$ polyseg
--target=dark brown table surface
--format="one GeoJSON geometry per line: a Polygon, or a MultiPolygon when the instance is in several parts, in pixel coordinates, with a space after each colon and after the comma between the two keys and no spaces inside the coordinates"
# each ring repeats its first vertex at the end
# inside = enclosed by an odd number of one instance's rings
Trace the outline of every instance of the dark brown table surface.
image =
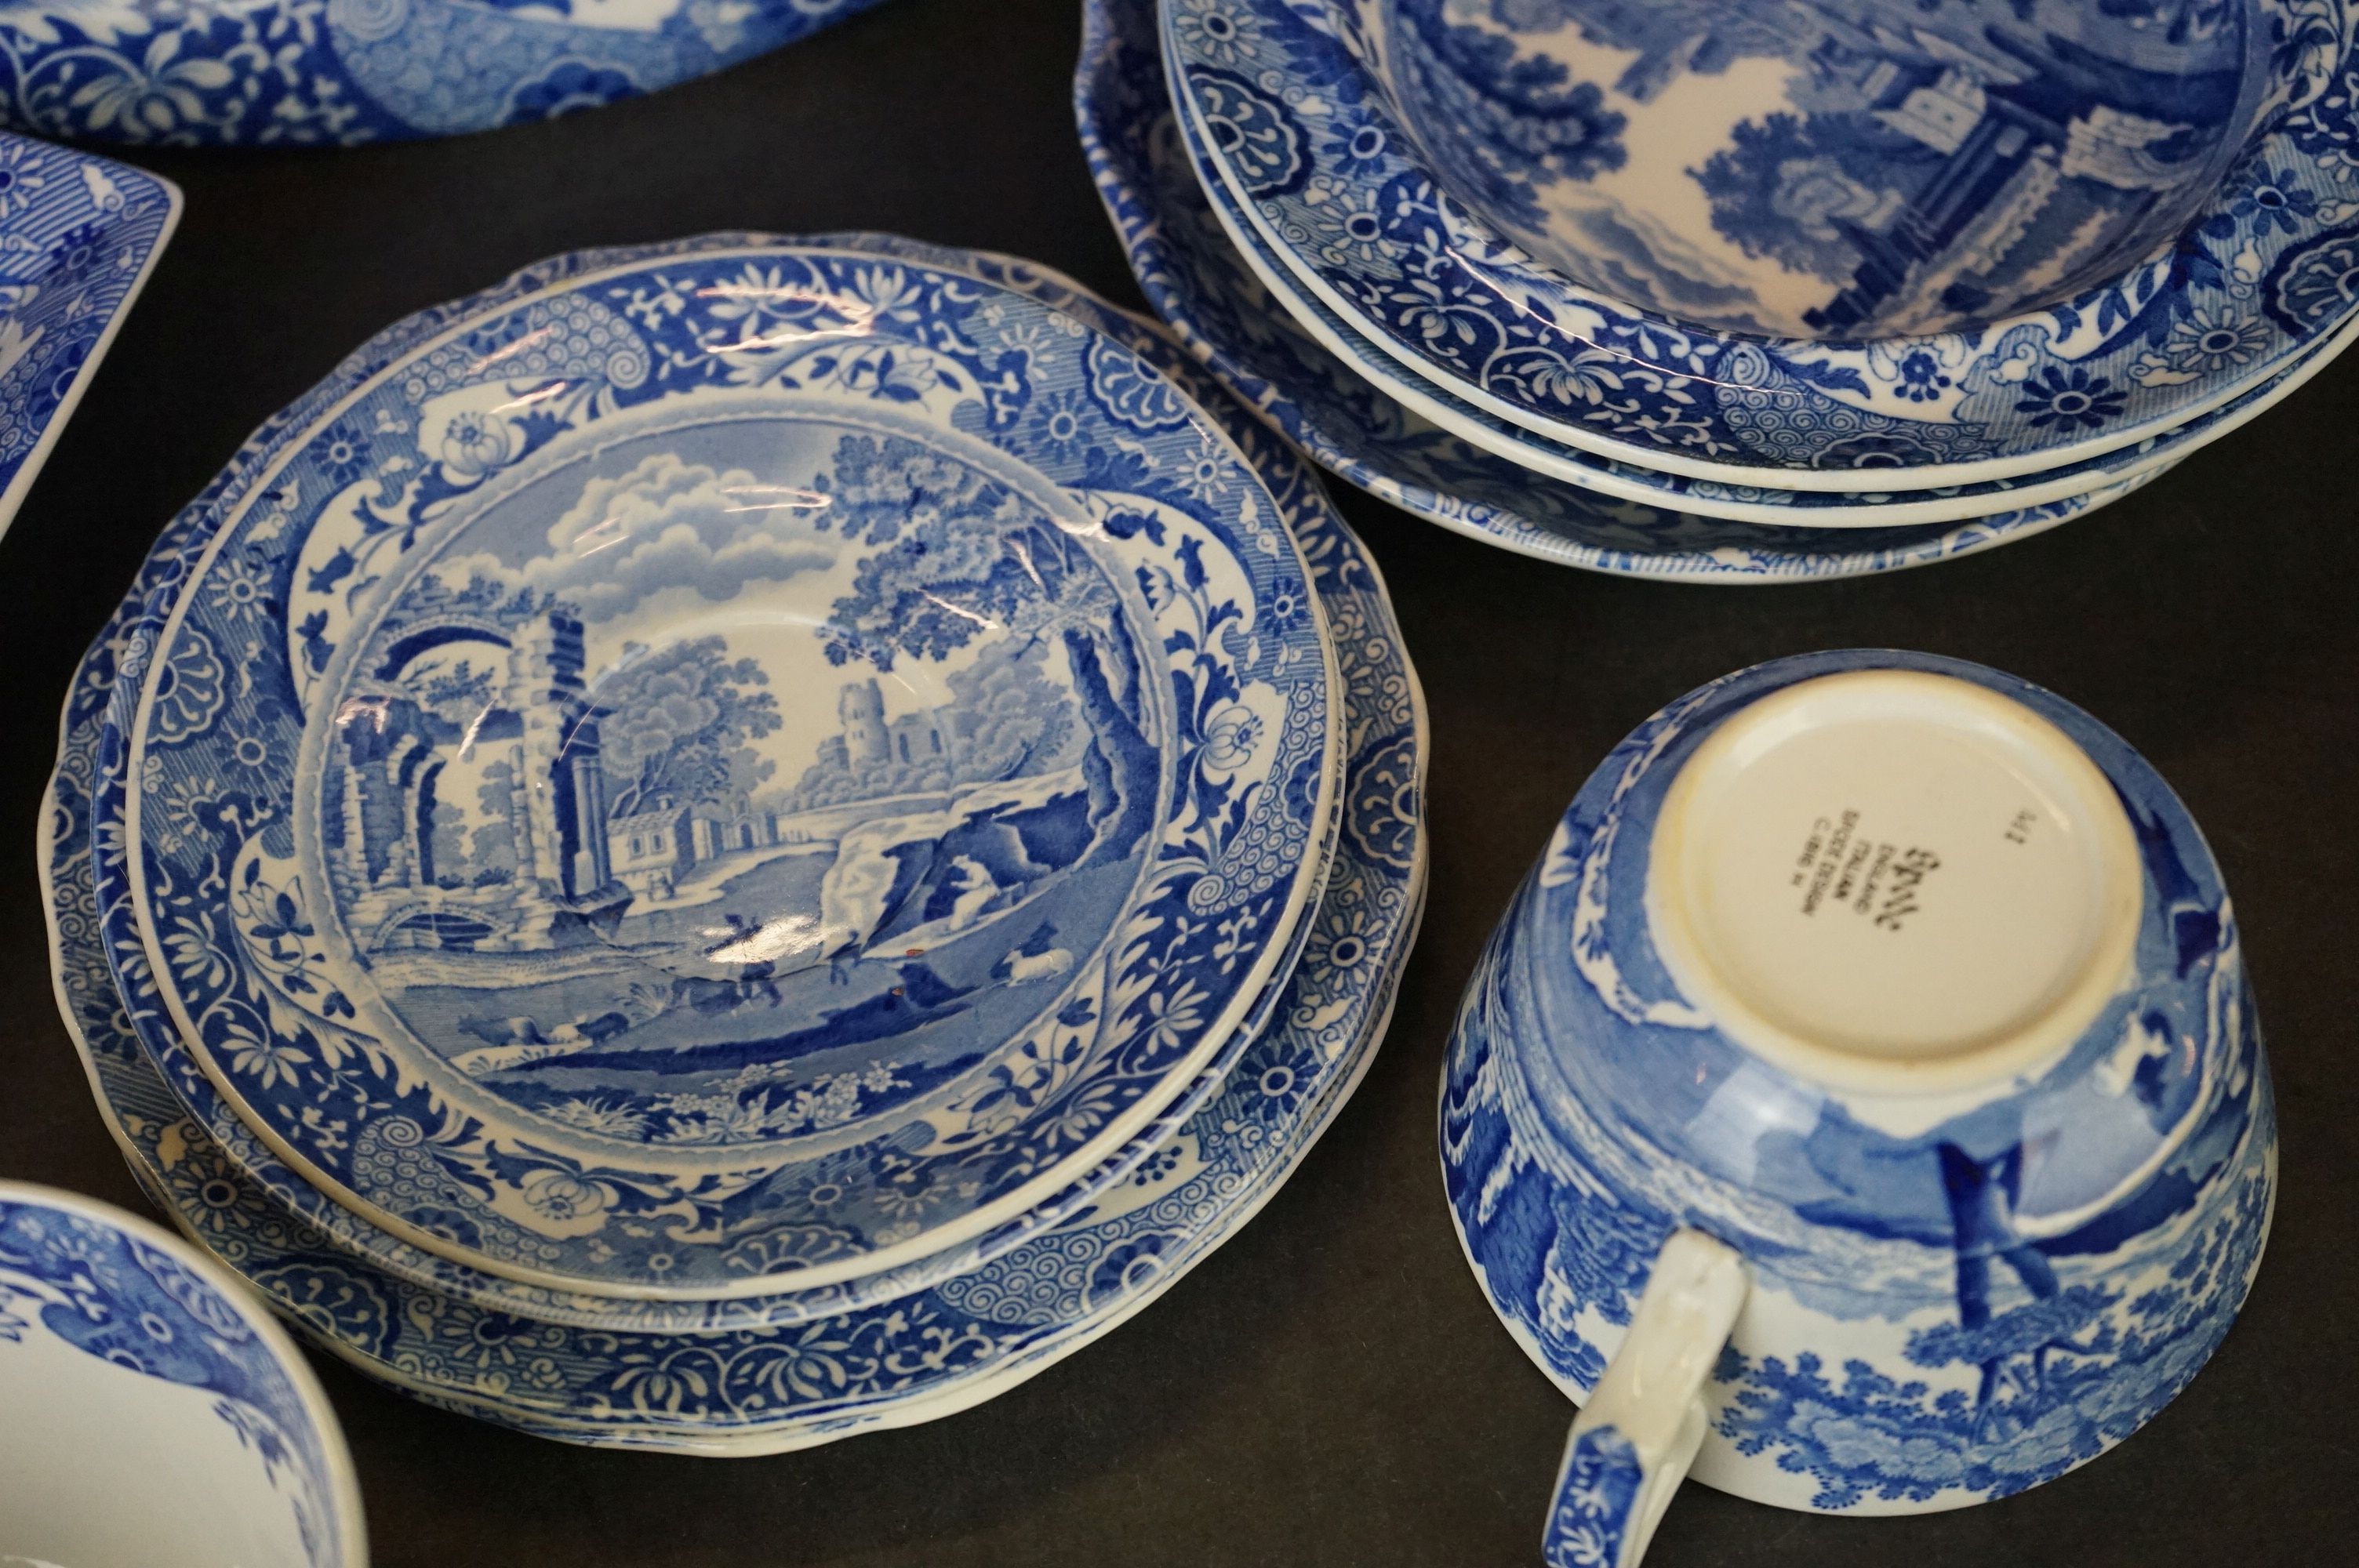
{"type": "MultiPolygon", "coordinates": [[[[2118,729],[2159,765],[2205,826],[2234,892],[2273,1055],[2283,1130],[2282,1193],[2270,1249],[2243,1318],[2192,1388],[2124,1449],[2034,1493],[1958,1514],[1867,1522],[1785,1514],[1692,1487],[1677,1500],[1650,1559],[1660,1564],[2316,1564],[2359,1557],[2359,1082],[2351,1020],[2359,941],[2359,359],[2114,509],[2015,546],[1925,570],[1832,585],[1732,589],[1645,585],[1530,563],[1337,490],[1387,573],[1432,708],[1431,904],[1389,1036],[1362,1090],[1290,1184],[1248,1227],[1132,1324],[989,1405],[936,1423],[779,1457],[720,1462],[564,1448],[416,1406],[315,1357],[356,1455],[380,1567],[884,1564],[1507,1564],[1530,1563],[1570,1408],[1497,1325],[1462,1260],[1446,1214],[1433,1141],[1437,1076],[1452,1006],[1486,930],[1578,785],[1610,746],[1661,703],[1719,674],[1794,651],[1898,645],[1977,659],[2046,684],[2118,729]]],[[[0,1005],[13,1031],[0,1097],[0,1172],[141,1206],[54,1012],[31,851],[68,675],[161,526],[255,427],[381,326],[560,251],[726,229],[883,230],[1039,258],[1128,305],[1139,298],[1084,168],[1068,102],[1079,24],[1075,0],[897,0],[816,38],[717,78],[596,113],[472,138],[341,152],[136,154],[187,192],[180,231],[5,542],[0,823],[15,823],[19,850],[0,903],[0,1005]]]]}

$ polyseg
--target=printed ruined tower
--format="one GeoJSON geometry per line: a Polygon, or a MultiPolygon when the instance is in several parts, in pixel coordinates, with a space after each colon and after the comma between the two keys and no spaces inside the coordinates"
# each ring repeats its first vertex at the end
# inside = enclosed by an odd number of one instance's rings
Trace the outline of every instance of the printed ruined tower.
{"type": "Polygon", "coordinates": [[[887,764],[891,754],[890,736],[884,716],[884,700],[877,681],[873,677],[843,687],[839,702],[839,714],[846,752],[846,762],[850,771],[859,774],[887,764]]]}

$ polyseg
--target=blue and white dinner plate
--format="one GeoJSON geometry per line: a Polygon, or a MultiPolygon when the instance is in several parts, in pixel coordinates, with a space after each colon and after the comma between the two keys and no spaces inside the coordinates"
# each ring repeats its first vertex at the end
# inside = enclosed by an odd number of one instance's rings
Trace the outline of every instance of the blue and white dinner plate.
{"type": "Polygon", "coordinates": [[[1702,518],[1536,481],[1529,470],[1440,428],[1371,385],[1361,373],[1384,357],[1371,349],[1361,364],[1349,363],[1316,339],[1272,296],[1222,228],[1189,164],[1164,81],[1151,0],[1090,0],[1075,92],[1082,135],[1103,196],[1146,295],[1182,341],[1227,384],[1324,466],[1377,496],[1458,532],[1534,557],[1622,575],[1705,583],[1738,584],[1789,581],[1898,569],[1960,556],[2035,534],[2125,494],[2140,481],[2124,482],[2085,498],[2015,511],[1961,525],[1845,531],[1839,535],[1702,518]]]}
{"type": "MultiPolygon", "coordinates": [[[[2009,478],[2113,452],[2205,413],[2260,384],[2350,318],[2359,283],[2359,98],[2352,92],[2348,0],[2276,0],[2285,77],[2301,91],[2168,254],[2071,302],[1971,333],[1847,345],[1701,333],[1574,288],[1472,222],[1436,189],[1359,60],[1333,27],[1349,10],[1313,0],[1164,0],[1166,46],[1224,172],[1261,233],[1311,293],[1407,367],[1496,416],[1599,454],[1720,483],[1827,491],[1928,489],[2009,478]]],[[[1664,19],[1693,32],[1709,19],[1682,8],[1664,19]]]]}
{"type": "Polygon", "coordinates": [[[1006,291],[919,265],[771,244],[693,246],[571,278],[468,316],[318,415],[234,509],[180,597],[139,700],[127,817],[136,910],[180,1032],[234,1108],[298,1171],[412,1244],[553,1289],[695,1300],[820,1286],[927,1256],[1018,1217],[1120,1148],[1190,1083],[1261,989],[1303,909],[1332,797],[1331,660],[1276,503],[1231,447],[1134,354],[1006,291]]]}
{"type": "MultiPolygon", "coordinates": [[[[244,493],[302,421],[299,408],[250,442],[222,477],[158,538],[135,590],[144,611],[107,640],[115,652],[88,663],[71,710],[96,712],[100,722],[81,730],[69,718],[69,745],[91,745],[92,762],[61,770],[60,777],[94,778],[90,802],[76,808],[95,825],[101,928],[117,975],[92,974],[60,994],[87,1038],[119,1038],[133,1015],[148,1028],[149,1047],[186,1101],[202,1108],[201,1119],[223,1125],[227,1158],[250,1177],[236,1192],[271,1212],[271,1226],[301,1225],[386,1273],[461,1303],[581,1327],[672,1333],[799,1324],[898,1298],[984,1262],[1062,1223],[1148,1161],[1215,1090],[1245,1046],[1263,1031],[1283,990],[1270,984],[1198,1079],[1122,1150],[1047,1202],[966,1243],[898,1267],[829,1285],[712,1302],[625,1299],[545,1288],[484,1271],[393,1238],[310,1186],[235,1121],[163,1018],[139,942],[122,853],[122,740],[110,705],[125,708],[145,675],[149,649],[188,566],[212,535],[222,505],[244,493]]],[[[1169,346],[1066,280],[1022,263],[865,234],[826,237],[827,247],[896,255],[963,272],[1024,292],[1114,335],[1169,355],[1169,346]]],[[[381,334],[306,399],[306,407],[333,403],[466,307],[429,312],[381,334]]],[[[1296,486],[1315,483],[1300,465],[1264,465],[1265,479],[1296,486]]],[[[1300,922],[1276,972],[1288,976],[1313,931],[1300,922]]],[[[545,283],[549,268],[582,269],[591,258],[568,257],[528,272],[545,283]]],[[[1340,819],[1317,858],[1328,864],[1340,819]]],[[[81,918],[62,903],[53,918],[71,924],[81,918]]],[[[227,1203],[232,1188],[208,1188],[227,1203]]],[[[504,297],[529,282],[494,291],[504,297]]]]}
{"type": "MultiPolygon", "coordinates": [[[[636,1334],[602,1370],[597,1347],[617,1342],[509,1314],[482,1311],[360,1262],[249,1180],[181,1108],[141,1047],[107,969],[91,865],[92,794],[114,672],[136,667],[136,624],[158,597],[144,580],[86,661],[67,709],[41,852],[61,1008],[84,1053],[102,1107],[148,1187],[185,1227],[342,1353],[435,1402],[573,1440],[711,1449],[727,1432],[761,1449],[796,1446],[869,1424],[929,1419],[989,1396],[1114,1326],[1226,1237],[1276,1188],[1347,1096],[1380,1037],[1421,893],[1423,852],[1417,803],[1425,745],[1417,690],[1371,564],[1328,510],[1304,469],[1234,409],[1223,416],[1300,526],[1345,657],[1353,782],[1336,871],[1312,923],[1305,963],[1288,982],[1273,1031],[1255,1040],[1227,1084],[1164,1150],[1072,1224],[912,1302],[900,1327],[885,1310],[844,1314],[807,1332],[768,1327],[694,1338],[636,1334]],[[762,1378],[786,1378],[794,1395],[760,1420],[762,1378]],[[897,1334],[909,1341],[900,1373],[890,1370],[897,1334]]],[[[1100,307],[1096,319],[1186,382],[1190,367],[1169,346],[1100,307]]],[[[918,249],[1058,299],[1062,284],[992,259],[918,249]]],[[[212,494],[186,512],[151,559],[150,578],[168,578],[189,529],[207,527],[212,494]]],[[[267,431],[247,453],[251,471],[270,449],[267,431]]],[[[101,849],[110,837],[103,805],[94,809],[101,849]]],[[[152,1000],[131,1010],[152,1022],[152,1000]]]]}
{"type": "Polygon", "coordinates": [[[181,195],[172,184],[134,168],[26,137],[0,133],[0,532],[5,532],[119,329],[179,220],[181,195]]]}
{"type": "Polygon", "coordinates": [[[167,0],[18,0],[0,14],[0,114],[13,125],[50,136],[170,145],[344,145],[470,132],[556,116],[674,85],[789,43],[877,3],[869,0],[217,0],[195,5],[167,0]]]}
{"type": "Polygon", "coordinates": [[[2304,351],[2288,369],[2233,402],[2181,426],[2112,453],[2019,478],[1883,495],[1742,488],[1651,470],[1571,448],[1491,416],[1399,366],[1333,313],[1305,295],[1283,261],[1272,254],[1212,164],[1200,137],[1183,119],[1178,128],[1202,191],[1230,242],[1271,297],[1352,372],[1427,420],[1543,478],[1561,480],[1615,499],[1710,518],[1776,526],[1886,530],[1983,520],[2000,508],[2021,513],[2151,477],[2279,402],[2339,355],[2351,340],[2352,325],[2304,351]]]}

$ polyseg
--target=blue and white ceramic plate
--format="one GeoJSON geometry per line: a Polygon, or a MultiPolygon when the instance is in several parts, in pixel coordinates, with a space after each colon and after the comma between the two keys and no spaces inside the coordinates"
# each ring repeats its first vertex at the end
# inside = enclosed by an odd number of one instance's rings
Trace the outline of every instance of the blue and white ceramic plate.
{"type": "MultiPolygon", "coordinates": [[[[2359,102],[2347,84],[2350,8],[2341,0],[2282,0],[2280,77],[2301,85],[2294,103],[2167,255],[2070,303],[1974,332],[1854,344],[1713,337],[1582,292],[1471,222],[1436,190],[1334,20],[1349,12],[1314,0],[1165,0],[1165,41],[1218,159],[1264,238],[1321,301],[1409,368],[1500,417],[1601,454],[1699,479],[1822,491],[1856,491],[1870,470],[1879,492],[2006,479],[2117,450],[2206,412],[2259,384],[2346,321],[2359,292],[2359,102]]],[[[1682,6],[1665,18],[1692,31],[1701,14],[1682,6]]]]}
{"type": "MultiPolygon", "coordinates": [[[[244,493],[288,436],[257,436],[216,483],[159,537],[133,594],[143,613],[104,639],[111,652],[84,665],[85,687],[72,697],[65,743],[94,749],[90,764],[60,765],[60,800],[90,818],[91,830],[75,826],[69,842],[92,838],[110,850],[96,861],[103,931],[122,974],[93,973],[61,981],[60,1002],[87,1039],[119,1037],[128,994],[134,1012],[155,1025],[150,1049],[168,1069],[183,1100],[204,1107],[204,1119],[228,1121],[232,1162],[252,1178],[239,1191],[275,1212],[269,1224],[305,1226],[387,1273],[461,1303],[576,1326],[662,1333],[793,1325],[890,1301],[977,1266],[1060,1224],[1132,1174],[1214,1093],[1243,1050],[1263,1032],[1284,989],[1272,983],[1193,1085],[1117,1153],[1050,1200],[973,1240],[908,1264],[831,1285],[714,1302],[624,1299],[549,1289],[493,1274],[394,1239],[304,1182],[223,1111],[211,1085],[163,1022],[139,946],[122,856],[121,739],[104,712],[118,693],[137,690],[151,644],[188,566],[210,539],[224,500],[244,493]],[[78,792],[81,779],[95,775],[86,809],[78,792]],[[98,722],[78,728],[74,714],[98,713],[98,722]]],[[[1168,357],[1169,346],[1064,279],[1020,263],[878,235],[845,235],[819,241],[828,246],[925,261],[1026,293],[1116,336],[1168,357]]],[[[330,404],[433,330],[438,312],[380,334],[306,402],[330,404]]],[[[82,917],[70,890],[53,896],[53,923],[77,927],[82,917]]],[[[1276,972],[1289,977],[1315,923],[1302,922],[1276,972]]],[[[1311,483],[1306,470],[1292,464],[1264,469],[1270,482],[1311,483]]],[[[1340,818],[1317,859],[1329,863],[1340,818]]],[[[1290,509],[1306,503],[1281,494],[1290,509]]]]}
{"type": "Polygon", "coordinates": [[[1756,1295],[1704,1395],[1712,1421],[1696,1478],[1777,1506],[1876,1514],[1954,1507],[2025,1489],[2082,1464],[2133,1433],[2180,1391],[2225,1336],[2258,1266],[2277,1185],[2273,1099],[2233,908],[2201,836],[2164,780],[2119,737],[2051,693],[1994,671],[1922,654],[1839,652],[1787,660],[1712,683],[1650,719],[1592,774],[1518,899],[1560,942],[1495,938],[1470,988],[1441,1080],[1440,1150],[1453,1219],[1484,1291],[1522,1346],[1578,1400],[1603,1371],[1665,1235],[1682,1223],[1726,1238],[1749,1259],[1756,1295]],[[1709,734],[1752,701],[1814,676],[1871,667],[1918,670],[1983,684],[2056,726],[2095,763],[2130,816],[2142,878],[2139,923],[2122,989],[2061,1059],[1988,1088],[1958,1092],[1943,1113],[1866,1093],[1821,1087],[1736,1044],[1671,974],[1645,908],[1655,809],[1709,734]],[[1767,1348],[1780,1336],[1857,1348],[1846,1364],[1767,1348]],[[1996,1228],[1968,1233],[1967,1205],[2000,1209],[1996,1228]],[[1568,1043],[1565,1049],[1510,1053],[1509,1041],[1568,1043]]]}
{"type": "Polygon", "coordinates": [[[227,521],[177,607],[140,701],[128,824],[141,927],[210,1076],[286,1160],[418,1245],[553,1287],[690,1300],[821,1285],[928,1255],[1019,1216],[1119,1149],[1190,1082],[1261,989],[1299,918],[1332,798],[1331,665],[1299,557],[1251,470],[1137,357],[1034,303],[966,278],[853,254],[725,244],[642,259],[473,316],[387,367],[302,434],[227,521]],[[239,677],[207,675],[230,648],[239,677]]]}
{"type": "Polygon", "coordinates": [[[147,1222],[79,1195],[11,1182],[0,1184],[0,1560],[14,1564],[193,1562],[249,1563],[254,1568],[362,1568],[368,1559],[357,1487],[335,1417],[299,1349],[212,1260],[147,1222]]]}
{"type": "MultiPolygon", "coordinates": [[[[1151,0],[1090,0],[1075,96],[1083,138],[1100,189],[1147,297],[1199,360],[1325,467],[1385,500],[1468,535],[1544,559],[1618,574],[1712,584],[1789,581],[1897,569],[1952,557],[2039,532],[2126,493],[2134,485],[1952,526],[1847,531],[1836,539],[1796,529],[1711,520],[1538,481],[1528,470],[1442,429],[1370,385],[1360,373],[1385,359],[1373,350],[1356,365],[1322,346],[1270,293],[1223,231],[1189,163],[1162,76],[1151,0]]],[[[1494,430],[1509,427],[1469,410],[1494,430]]]]}
{"type": "Polygon", "coordinates": [[[181,198],[176,186],[136,168],[21,136],[0,134],[0,532],[5,532],[103,358],[178,221],[181,198]]]}
{"type": "Polygon", "coordinates": [[[340,145],[462,133],[552,117],[677,84],[787,44],[876,3],[871,0],[20,0],[0,14],[0,115],[16,126],[52,136],[178,145],[340,145]]]}
{"type": "Polygon", "coordinates": [[[1562,445],[1485,413],[1400,366],[1302,290],[1282,260],[1272,254],[1214,168],[1200,139],[1184,122],[1179,130],[1201,189],[1228,239],[1272,297],[1352,372],[1425,419],[1541,477],[1562,480],[1615,499],[1673,508],[1696,516],[1777,526],[1886,530],[1984,520],[1995,506],[2020,513],[2151,477],[2279,402],[2339,355],[2354,330],[2351,325],[2301,352],[2294,364],[2242,396],[2187,424],[2112,453],[2019,478],[1885,495],[1735,487],[1648,470],[1562,445]]]}
{"type": "MultiPolygon", "coordinates": [[[[1273,438],[1229,406],[1223,418],[1288,507],[1343,651],[1352,783],[1335,870],[1268,1033],[1255,1040],[1218,1093],[1165,1148],[1068,1227],[895,1309],[845,1314],[808,1331],[768,1326],[690,1340],[639,1333],[623,1345],[636,1358],[602,1369],[592,1336],[513,1314],[484,1311],[362,1262],[283,1206],[282,1187],[255,1185],[182,1108],[133,1033],[160,1015],[150,986],[125,1011],[100,948],[125,939],[101,914],[91,881],[92,816],[99,849],[118,838],[92,798],[114,672],[136,667],[138,622],[156,597],[136,590],[87,659],[68,706],[41,850],[61,1010],[83,1051],[102,1108],[146,1183],[185,1227],[342,1353],[433,1401],[572,1440],[697,1448],[751,1424],[746,1443],[791,1447],[866,1425],[928,1419],[995,1393],[1114,1326],[1227,1237],[1277,1188],[1348,1095],[1379,1040],[1422,891],[1423,722],[1415,685],[1372,565],[1321,499],[1314,481],[1273,438]],[[769,1426],[757,1420],[766,1382],[789,1394],[769,1426]],[[647,1434],[638,1426],[672,1418],[678,1433],[647,1434]]],[[[1168,344],[1107,311],[1103,322],[1218,408],[1220,398],[1168,344]]],[[[213,493],[185,513],[150,560],[159,580],[224,498],[213,493]]],[[[270,448],[266,430],[242,468],[255,472],[270,448]]],[[[965,265],[989,272],[1002,264],[967,255],[965,265]]]]}

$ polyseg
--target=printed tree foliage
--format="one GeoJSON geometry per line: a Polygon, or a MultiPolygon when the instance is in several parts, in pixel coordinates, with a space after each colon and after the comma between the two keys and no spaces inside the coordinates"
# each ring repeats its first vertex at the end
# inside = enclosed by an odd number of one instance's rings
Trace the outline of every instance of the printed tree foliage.
{"type": "Polygon", "coordinates": [[[888,673],[900,656],[939,661],[987,632],[1007,638],[1018,657],[1051,644],[1062,644],[1091,741],[1082,760],[1093,838],[1080,869],[1125,859],[1152,824],[1158,788],[1158,756],[1142,731],[1142,676],[1135,653],[1120,632],[1123,611],[1111,586],[1079,539],[997,482],[903,438],[845,437],[837,450],[834,473],[818,485],[835,500],[820,524],[875,549],[858,567],[852,591],[835,603],[826,652],[837,665],[862,659],[888,673]]]}
{"type": "Polygon", "coordinates": [[[746,744],[772,733],[782,724],[775,695],[756,688],[766,684],[766,676],[755,658],[727,659],[725,639],[714,636],[684,642],[627,660],[601,693],[600,744],[603,763],[609,781],[609,815],[618,818],[656,808],[667,801],[679,806],[719,803],[761,784],[771,769],[746,744]]]}
{"type": "Polygon", "coordinates": [[[1854,226],[1878,206],[1897,168],[1929,156],[1921,145],[1896,133],[1876,133],[1855,115],[1800,116],[1782,112],[1735,127],[1733,146],[1717,153],[1693,174],[1712,203],[1715,227],[1752,258],[1774,260],[1785,269],[1841,284],[1854,276],[1861,259],[1851,237],[1854,226]]]}

